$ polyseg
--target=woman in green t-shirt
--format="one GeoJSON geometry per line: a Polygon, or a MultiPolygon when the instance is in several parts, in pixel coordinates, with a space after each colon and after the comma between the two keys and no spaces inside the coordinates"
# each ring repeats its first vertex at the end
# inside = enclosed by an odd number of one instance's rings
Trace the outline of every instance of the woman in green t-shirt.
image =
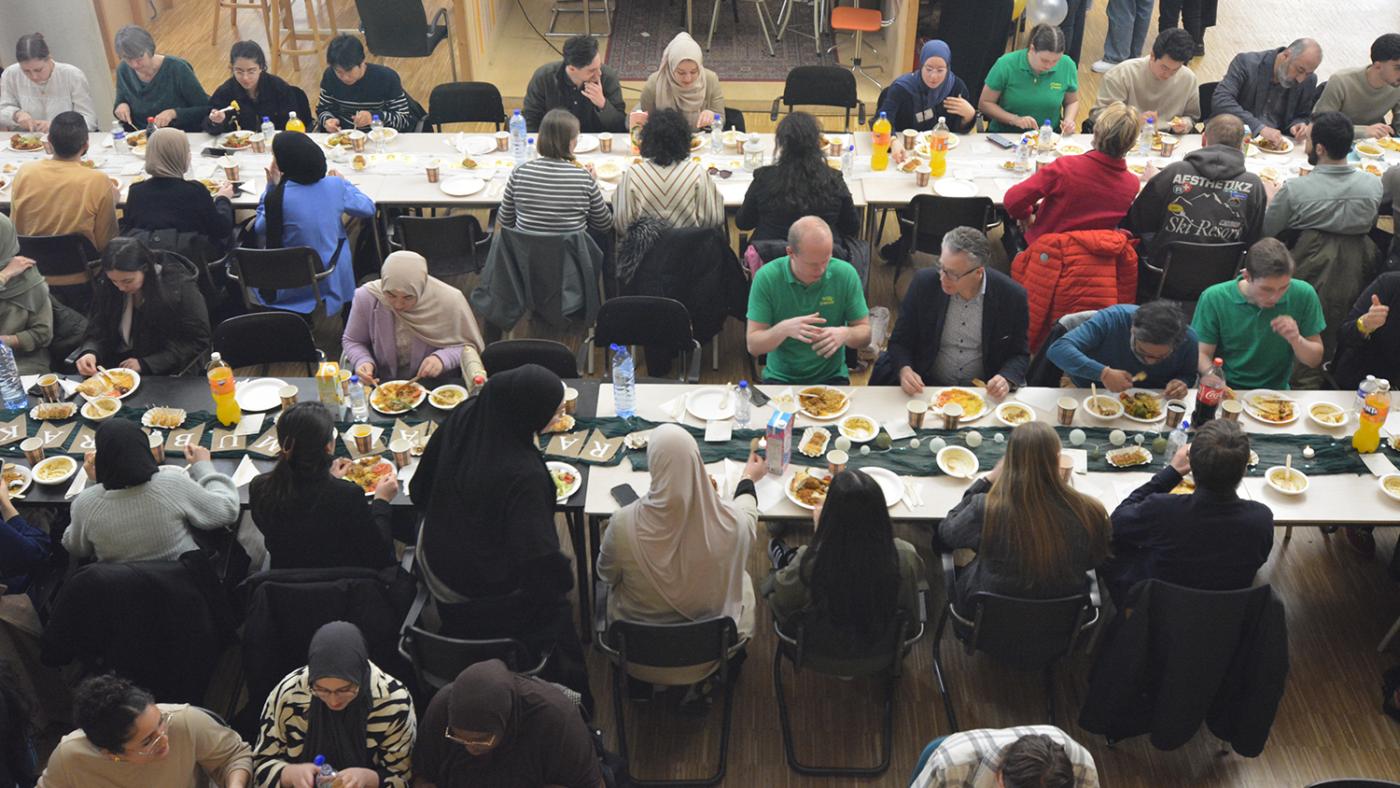
{"type": "Polygon", "coordinates": [[[1060,28],[1041,23],[1031,30],[1028,48],[1007,53],[997,60],[988,74],[978,104],[979,111],[989,119],[989,131],[999,132],[1037,129],[1046,118],[1057,124],[1062,134],[1072,134],[1077,131],[1078,87],[1076,63],[1065,54],[1065,37],[1060,28]]]}

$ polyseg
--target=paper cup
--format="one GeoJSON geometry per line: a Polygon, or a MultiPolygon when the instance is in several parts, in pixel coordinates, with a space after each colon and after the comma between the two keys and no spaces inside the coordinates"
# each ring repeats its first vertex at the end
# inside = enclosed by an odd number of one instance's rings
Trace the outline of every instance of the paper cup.
{"type": "Polygon", "coordinates": [[[1164,157],[1171,157],[1179,141],[1177,137],[1166,135],[1162,135],[1161,140],[1161,155],[1164,157]]]}
{"type": "Polygon", "coordinates": [[[1062,426],[1068,426],[1072,425],[1078,405],[1077,401],[1070,397],[1062,397],[1057,400],[1057,421],[1062,426]]]}
{"type": "Polygon", "coordinates": [[[613,135],[609,132],[602,132],[596,135],[599,142],[599,150],[603,153],[608,153],[612,151],[613,141],[613,135]]]}
{"type": "Polygon", "coordinates": [[[837,449],[829,452],[826,455],[828,470],[833,477],[845,470],[849,459],[847,452],[837,449]]]}
{"type": "Polygon", "coordinates": [[[1059,457],[1059,471],[1061,480],[1067,483],[1070,481],[1073,471],[1074,462],[1073,458],[1062,453],[1059,457]]]}
{"type": "Polygon", "coordinates": [[[367,135],[357,130],[350,132],[349,137],[352,148],[355,152],[362,152],[366,149],[367,141],[367,135]]]}
{"type": "Polygon", "coordinates": [[[917,132],[914,130],[907,129],[902,131],[901,136],[903,144],[903,148],[906,150],[914,150],[917,140],[917,132]]]}
{"type": "Polygon", "coordinates": [[[298,403],[298,388],[294,385],[289,384],[279,388],[278,393],[281,403],[282,411],[284,412],[298,403]]]}
{"type": "Polygon", "coordinates": [[[430,183],[438,183],[440,176],[440,162],[437,160],[433,160],[426,165],[425,170],[427,181],[430,183]]]}
{"type": "Polygon", "coordinates": [[[565,412],[569,414],[574,414],[576,410],[579,393],[577,389],[565,386],[564,401],[565,412]]]}
{"type": "Polygon", "coordinates": [[[928,186],[930,180],[931,174],[930,168],[926,165],[921,165],[915,171],[915,176],[916,184],[920,189],[928,186]]]}
{"type": "Polygon", "coordinates": [[[47,374],[40,377],[38,382],[45,400],[51,402],[57,402],[62,400],[63,396],[63,389],[57,375],[51,374],[47,374]]]}
{"type": "Polygon", "coordinates": [[[504,151],[508,150],[510,137],[508,132],[504,131],[497,131],[495,135],[496,151],[504,151]]]}
{"type": "Polygon", "coordinates": [[[1172,400],[1165,403],[1166,420],[1165,425],[1168,429],[1174,428],[1181,422],[1185,415],[1187,407],[1185,400],[1172,400]]]}
{"type": "Polygon", "coordinates": [[[361,454],[366,454],[371,451],[373,444],[373,434],[372,427],[367,424],[356,424],[350,430],[350,434],[353,439],[356,449],[361,454]]]}
{"type": "Polygon", "coordinates": [[[239,180],[239,165],[234,161],[226,159],[222,164],[225,179],[231,183],[239,180]]]}
{"type": "Polygon", "coordinates": [[[250,141],[253,152],[258,153],[266,153],[266,139],[264,135],[259,133],[251,136],[250,141]]]}
{"type": "Polygon", "coordinates": [[[1299,165],[1299,169],[1298,170],[1299,176],[1305,176],[1309,174],[1313,171],[1313,166],[1310,164],[1304,163],[1299,165]]]}
{"type": "Polygon", "coordinates": [[[1221,417],[1227,420],[1236,421],[1239,419],[1243,406],[1239,400],[1229,399],[1225,399],[1220,402],[1219,412],[1221,417]]]}
{"type": "Polygon", "coordinates": [[[163,464],[166,458],[164,434],[159,431],[151,431],[149,438],[150,451],[153,457],[158,464],[163,464]]]}
{"type": "Polygon", "coordinates": [[[829,156],[840,157],[843,153],[842,142],[838,139],[829,141],[827,152],[829,156]]]}
{"type": "Polygon", "coordinates": [[[908,423],[911,428],[917,430],[923,428],[928,408],[928,403],[923,400],[912,400],[907,403],[908,419],[908,423]]]}
{"type": "Polygon", "coordinates": [[[944,430],[952,430],[957,429],[961,418],[964,412],[962,406],[956,403],[950,403],[942,408],[941,412],[943,423],[942,425],[944,430]]]}
{"type": "Polygon", "coordinates": [[[411,442],[405,439],[395,439],[389,444],[389,449],[392,454],[394,463],[397,468],[402,469],[410,463],[412,446],[411,442]]]}
{"type": "Polygon", "coordinates": [[[43,446],[44,441],[43,438],[37,436],[28,438],[21,442],[20,447],[23,452],[25,457],[31,468],[41,462],[45,457],[43,446]]]}

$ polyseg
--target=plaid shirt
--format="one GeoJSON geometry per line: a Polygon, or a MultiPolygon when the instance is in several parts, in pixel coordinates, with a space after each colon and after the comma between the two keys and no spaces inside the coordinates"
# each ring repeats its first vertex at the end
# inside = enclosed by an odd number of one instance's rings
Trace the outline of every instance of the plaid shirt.
{"type": "Polygon", "coordinates": [[[996,788],[1002,753],[1006,746],[1026,735],[1043,734],[1065,747],[1074,771],[1076,788],[1098,788],[1097,770],[1091,754],[1056,726],[1038,725],[999,729],[981,729],[963,732],[948,736],[933,753],[924,767],[911,784],[910,788],[996,788]]]}

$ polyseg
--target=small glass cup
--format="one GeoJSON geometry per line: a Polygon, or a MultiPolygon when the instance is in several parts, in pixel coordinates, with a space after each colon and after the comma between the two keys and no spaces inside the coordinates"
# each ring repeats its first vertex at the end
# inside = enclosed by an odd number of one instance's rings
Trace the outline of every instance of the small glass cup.
{"type": "Polygon", "coordinates": [[[573,415],[576,411],[579,393],[576,388],[565,386],[564,401],[565,412],[573,415]]]}
{"type": "Polygon", "coordinates": [[[499,131],[495,133],[495,138],[496,150],[503,152],[508,150],[509,146],[510,136],[507,131],[499,131]]]}
{"type": "Polygon", "coordinates": [[[1243,409],[1243,405],[1239,400],[1231,399],[1226,399],[1221,401],[1219,409],[1222,418],[1232,421],[1238,421],[1240,414],[1243,409]]]}
{"type": "Polygon", "coordinates": [[[1165,403],[1166,420],[1165,425],[1169,429],[1174,429],[1183,419],[1186,412],[1187,406],[1184,400],[1171,400],[1165,403]]]}
{"type": "Polygon", "coordinates": [[[426,178],[429,183],[438,183],[440,176],[440,161],[434,159],[427,164],[425,168],[426,178]]]}
{"type": "Polygon", "coordinates": [[[908,423],[911,428],[917,430],[923,428],[928,409],[928,403],[923,400],[912,400],[907,403],[908,419],[908,423]]]}
{"type": "Polygon", "coordinates": [[[41,437],[36,436],[25,439],[20,445],[25,457],[31,468],[44,460],[45,456],[43,445],[44,441],[41,437]]]}
{"type": "Polygon", "coordinates": [[[603,153],[611,153],[613,145],[613,136],[611,132],[602,132],[596,135],[599,142],[599,151],[603,153]]]}
{"type": "Polygon", "coordinates": [[[350,434],[353,439],[355,447],[358,453],[362,455],[370,452],[373,445],[373,434],[372,427],[367,424],[356,424],[350,429],[350,434]]]}
{"type": "Polygon", "coordinates": [[[828,471],[833,477],[845,470],[849,459],[847,452],[838,449],[834,449],[826,454],[828,471]]]}
{"type": "Polygon", "coordinates": [[[57,375],[53,374],[47,374],[40,377],[38,381],[44,399],[49,402],[58,402],[62,400],[63,396],[63,388],[57,375]]]}
{"type": "Polygon", "coordinates": [[[398,469],[402,469],[411,462],[411,457],[412,443],[404,438],[392,440],[389,446],[395,465],[398,469]]]}
{"type": "Polygon", "coordinates": [[[1059,425],[1064,426],[1071,426],[1073,422],[1078,405],[1077,401],[1070,397],[1062,397],[1057,400],[1057,420],[1059,425]]]}
{"type": "Polygon", "coordinates": [[[299,392],[297,386],[288,384],[279,388],[278,393],[281,403],[282,411],[284,412],[297,404],[299,392]]]}
{"type": "Polygon", "coordinates": [[[154,430],[150,433],[149,440],[150,452],[158,464],[163,464],[166,458],[165,445],[165,439],[163,433],[154,430]]]}
{"type": "Polygon", "coordinates": [[[941,411],[943,422],[943,429],[948,430],[953,430],[957,428],[964,413],[962,406],[957,403],[950,403],[942,407],[941,411]]]}
{"type": "Polygon", "coordinates": [[[353,150],[358,153],[366,151],[367,143],[367,135],[363,132],[356,130],[350,132],[348,136],[353,150]]]}

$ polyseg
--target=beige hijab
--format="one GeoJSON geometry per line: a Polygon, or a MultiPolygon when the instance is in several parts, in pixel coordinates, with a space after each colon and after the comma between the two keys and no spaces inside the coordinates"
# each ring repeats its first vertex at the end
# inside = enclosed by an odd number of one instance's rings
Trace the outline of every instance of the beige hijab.
{"type": "Polygon", "coordinates": [[[455,347],[470,343],[480,351],[485,344],[469,305],[461,291],[429,275],[425,258],[415,252],[399,251],[390,254],[382,264],[381,279],[364,285],[379,302],[392,309],[385,296],[387,290],[414,296],[418,299],[412,309],[395,312],[397,319],[417,338],[433,347],[455,347]]]}
{"type": "Polygon", "coordinates": [[[664,49],[660,68],[656,74],[655,89],[655,106],[659,108],[673,108],[680,111],[692,127],[697,123],[699,113],[705,109],[707,80],[703,62],[703,51],[696,41],[686,32],[679,32],[664,49]],[[674,71],[685,60],[693,61],[701,71],[698,77],[689,87],[682,86],[675,80],[674,71]]]}
{"type": "Polygon", "coordinates": [[[147,144],[145,171],[153,177],[184,178],[190,163],[190,149],[188,139],[184,131],[168,127],[164,127],[156,130],[150,137],[147,144]]]}
{"type": "Polygon", "coordinates": [[[637,560],[642,570],[654,585],[658,594],[680,614],[694,620],[721,613],[739,622],[743,599],[743,583],[747,582],[744,568],[752,535],[736,508],[716,493],[706,473],[695,439],[679,425],[668,424],[655,428],[646,448],[651,480],[649,492],[633,506],[633,516],[637,560]]]}

